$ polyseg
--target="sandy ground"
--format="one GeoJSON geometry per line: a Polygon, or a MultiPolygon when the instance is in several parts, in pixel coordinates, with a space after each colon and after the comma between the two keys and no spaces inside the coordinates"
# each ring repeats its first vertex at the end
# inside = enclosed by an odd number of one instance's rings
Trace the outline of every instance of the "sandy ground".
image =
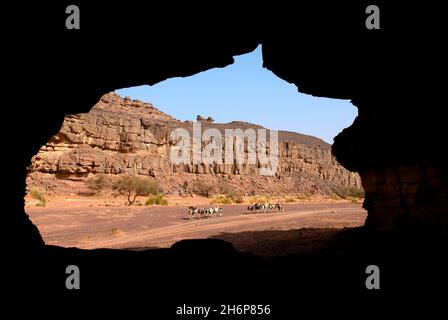
{"type": "MultiPolygon", "coordinates": [[[[218,238],[231,242],[239,250],[252,252],[263,255],[279,255],[291,253],[298,248],[303,251],[312,250],[344,228],[363,225],[367,212],[361,208],[361,203],[339,202],[335,201],[286,204],[285,211],[281,213],[276,212],[255,214],[247,214],[247,204],[237,205],[221,205],[224,211],[224,216],[214,218],[189,220],[186,208],[187,204],[179,201],[177,205],[161,206],[119,206],[105,205],[103,200],[93,199],[78,199],[54,199],[44,208],[27,206],[26,211],[32,220],[38,227],[46,243],[66,247],[76,247],[85,249],[104,248],[129,248],[136,249],[169,247],[175,242],[183,239],[218,238]]],[[[188,199],[196,204],[204,201],[200,199],[188,199]]]]}

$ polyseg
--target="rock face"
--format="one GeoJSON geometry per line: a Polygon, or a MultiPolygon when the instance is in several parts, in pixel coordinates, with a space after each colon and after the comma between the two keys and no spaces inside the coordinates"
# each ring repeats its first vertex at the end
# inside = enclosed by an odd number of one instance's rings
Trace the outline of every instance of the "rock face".
{"type": "MultiPolygon", "coordinates": [[[[297,86],[300,92],[316,96],[352,100],[360,114],[352,126],[339,135],[332,147],[339,162],[351,170],[359,172],[366,187],[367,226],[373,229],[393,229],[405,219],[416,227],[423,226],[431,230],[448,226],[448,167],[443,146],[446,142],[446,120],[443,103],[446,99],[444,84],[437,75],[444,75],[447,53],[443,42],[432,39],[443,39],[441,11],[425,9],[420,6],[395,6],[392,1],[382,3],[382,10],[389,13],[386,18],[387,27],[376,32],[365,28],[364,14],[367,3],[354,6],[348,2],[302,2],[290,9],[277,1],[236,11],[233,5],[215,7],[198,5],[174,12],[171,3],[159,14],[148,15],[148,2],[140,2],[127,6],[108,6],[106,15],[105,7],[91,2],[82,5],[96,23],[89,24],[87,32],[62,34],[56,26],[61,24],[59,14],[49,14],[42,22],[42,28],[25,28],[19,37],[6,37],[8,48],[5,52],[7,61],[19,61],[3,71],[6,87],[3,99],[5,118],[24,138],[4,139],[2,147],[8,154],[5,170],[10,176],[5,196],[10,207],[2,212],[4,230],[10,232],[10,243],[23,249],[44,248],[42,239],[24,211],[25,179],[30,160],[61,127],[65,115],[88,112],[104,93],[120,88],[142,85],[153,85],[169,78],[190,76],[209,69],[231,65],[234,56],[247,53],[262,45],[264,67],[282,79],[297,86]],[[408,16],[419,16],[421,32],[416,33],[402,27],[408,25],[408,16]],[[418,192],[402,192],[408,189],[408,180],[418,192]],[[150,35],[150,46],[138,45],[150,35]],[[394,172],[394,180],[382,179],[389,172],[394,172]],[[38,38],[40,44],[30,51],[30,44],[38,38]],[[169,15],[170,33],[164,27],[169,15]],[[274,20],[281,23],[265,23],[274,20]]],[[[22,10],[19,6],[5,17],[12,21],[27,20],[59,10],[50,3],[37,2],[22,10]]]]}
{"type": "MultiPolygon", "coordinates": [[[[182,122],[158,110],[151,104],[128,98],[122,98],[114,93],[110,93],[103,96],[90,112],[66,116],[60,131],[49,140],[33,158],[29,171],[28,185],[38,185],[57,193],[74,192],[73,188],[82,188],[82,181],[95,174],[107,174],[111,179],[121,174],[141,175],[157,181],[169,193],[185,193],[194,181],[199,180],[211,183],[246,194],[284,194],[305,193],[323,195],[329,195],[347,187],[362,187],[358,174],[349,171],[342,167],[331,154],[331,146],[318,138],[285,131],[278,132],[279,159],[277,169],[274,176],[264,176],[259,173],[260,163],[251,164],[201,163],[173,163],[170,159],[171,148],[177,143],[170,137],[174,129],[181,128],[186,130],[192,135],[193,124],[189,122],[182,122]]],[[[202,131],[211,128],[216,129],[223,133],[225,129],[262,129],[262,127],[249,123],[237,121],[225,124],[213,123],[209,121],[200,121],[202,131]]],[[[248,151],[246,142],[244,150],[246,158],[248,151]]],[[[207,145],[203,141],[202,150],[207,145]]],[[[222,152],[224,160],[224,144],[222,152]]]]}

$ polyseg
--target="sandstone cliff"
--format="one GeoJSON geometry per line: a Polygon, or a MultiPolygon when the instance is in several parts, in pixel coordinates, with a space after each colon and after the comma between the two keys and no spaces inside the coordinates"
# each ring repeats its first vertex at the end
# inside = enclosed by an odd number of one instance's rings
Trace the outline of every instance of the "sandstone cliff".
{"type": "MultiPolygon", "coordinates": [[[[194,181],[201,180],[218,185],[223,185],[246,194],[286,194],[303,193],[329,195],[345,187],[362,187],[358,174],[348,171],[339,164],[331,153],[331,146],[318,138],[291,132],[279,131],[279,162],[275,176],[261,176],[258,170],[260,165],[214,164],[175,164],[170,161],[170,149],[174,144],[170,137],[171,132],[176,128],[183,128],[191,132],[192,121],[182,122],[158,110],[151,104],[128,98],[122,98],[114,93],[110,93],[103,96],[90,112],[66,116],[60,131],[49,140],[32,159],[32,163],[28,170],[28,186],[39,186],[56,193],[73,193],[82,190],[85,179],[99,173],[106,174],[110,179],[125,173],[142,175],[155,180],[169,193],[182,193],[187,191],[194,181]]],[[[227,128],[256,129],[263,127],[248,123],[236,121],[226,124],[214,123],[204,120],[201,129],[214,128],[222,132],[227,128]]]]}

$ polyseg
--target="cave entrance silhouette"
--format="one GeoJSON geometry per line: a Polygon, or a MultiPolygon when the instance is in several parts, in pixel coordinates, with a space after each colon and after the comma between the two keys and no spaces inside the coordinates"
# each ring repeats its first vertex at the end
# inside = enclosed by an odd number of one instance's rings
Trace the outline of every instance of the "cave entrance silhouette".
{"type": "MultiPolygon", "coordinates": [[[[330,144],[309,134],[320,130],[327,140],[352,123],[356,108],[346,101],[301,95],[295,86],[287,83],[262,67],[261,47],[251,53],[235,57],[236,61],[224,69],[214,69],[186,78],[169,79],[153,86],[132,87],[105,94],[89,113],[67,115],[59,132],[42,147],[29,168],[26,210],[48,244],[86,249],[103,248],[137,249],[167,247],[182,239],[213,238],[229,241],[238,249],[268,256],[305,252],[322,249],[340,228],[362,226],[367,215],[361,207],[363,197],[360,177],[342,167],[332,155],[330,144]],[[171,135],[179,129],[194,133],[197,126],[201,138],[207,130],[253,132],[273,128],[278,130],[278,166],[271,177],[259,174],[260,162],[236,164],[234,157],[241,152],[245,161],[250,158],[249,150],[256,150],[254,160],[261,151],[249,145],[250,139],[242,135],[243,149],[236,150],[238,143],[232,138],[231,162],[186,162],[179,165],[173,163],[171,150],[177,144],[171,135]],[[254,209],[257,204],[273,206],[254,209]],[[308,134],[294,133],[302,128],[308,134]],[[188,207],[198,208],[188,213],[188,207]]],[[[219,145],[224,160],[226,146],[219,145]]],[[[203,140],[201,151],[207,148],[203,140]]]]}
{"type": "MultiPolygon", "coordinates": [[[[76,312],[86,306],[102,314],[161,314],[163,319],[172,316],[173,306],[191,302],[199,304],[214,301],[218,303],[273,303],[273,318],[287,319],[294,315],[326,313],[334,318],[336,314],[359,313],[359,308],[380,314],[413,312],[427,300],[430,311],[436,311],[446,289],[446,242],[434,230],[446,231],[448,218],[447,163],[443,154],[445,119],[441,102],[446,91],[434,73],[442,73],[446,55],[442,42],[427,38],[443,39],[438,17],[443,11],[424,7],[395,5],[390,1],[380,3],[382,15],[381,31],[365,29],[365,2],[303,2],[286,5],[278,1],[245,7],[228,4],[184,2],[174,10],[172,2],[165,2],[167,8],[155,11],[153,2],[128,2],[116,5],[90,1],[81,3],[81,30],[72,32],[64,28],[64,3],[34,2],[27,4],[26,11],[18,1],[2,20],[12,31],[7,35],[4,53],[14,68],[4,68],[6,92],[3,96],[7,122],[14,127],[4,141],[7,181],[4,197],[7,207],[2,212],[6,256],[4,260],[7,297],[24,306],[14,311],[59,307],[76,312]],[[166,249],[136,251],[103,249],[87,250],[46,245],[37,229],[25,212],[26,169],[41,146],[59,131],[66,115],[86,113],[107,93],[120,88],[156,84],[173,77],[185,77],[217,67],[221,68],[233,63],[233,57],[252,51],[262,43],[264,66],[280,78],[296,85],[300,92],[315,96],[351,100],[360,112],[354,123],[335,138],[331,153],[347,168],[361,173],[368,216],[365,227],[350,231],[331,255],[295,255],[267,261],[234,250],[230,244],[217,239],[181,241],[166,249]],[[367,264],[378,264],[382,273],[381,292],[367,292],[365,288],[367,264]],[[68,265],[80,266],[81,274],[81,292],[67,292],[65,271],[68,265]],[[428,233],[399,232],[404,220],[407,226],[426,228],[428,233]],[[419,17],[419,24],[409,23],[409,17],[419,17]]],[[[117,229],[115,238],[127,237],[117,229]]],[[[60,234],[71,230],[60,227],[60,234]]]]}

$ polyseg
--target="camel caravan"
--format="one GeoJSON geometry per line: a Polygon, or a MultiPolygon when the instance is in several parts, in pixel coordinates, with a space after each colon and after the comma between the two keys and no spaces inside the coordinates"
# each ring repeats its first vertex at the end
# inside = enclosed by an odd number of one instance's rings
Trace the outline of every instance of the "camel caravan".
{"type": "Polygon", "coordinates": [[[268,203],[256,203],[252,205],[247,207],[248,214],[249,213],[265,213],[278,211],[279,212],[283,212],[284,210],[284,205],[278,203],[274,204],[268,203]]]}
{"type": "MultiPolygon", "coordinates": [[[[210,218],[221,216],[223,215],[223,208],[215,206],[205,207],[200,208],[200,207],[191,206],[187,208],[189,220],[195,219],[210,218]]],[[[275,203],[277,204],[265,203],[256,203],[247,207],[247,213],[260,213],[279,212],[283,212],[285,207],[283,204],[275,203]]]]}
{"type": "Polygon", "coordinates": [[[191,206],[187,209],[188,211],[190,221],[191,220],[195,218],[210,218],[214,217],[221,216],[223,215],[223,211],[221,207],[212,206],[207,208],[200,208],[191,206]]]}

